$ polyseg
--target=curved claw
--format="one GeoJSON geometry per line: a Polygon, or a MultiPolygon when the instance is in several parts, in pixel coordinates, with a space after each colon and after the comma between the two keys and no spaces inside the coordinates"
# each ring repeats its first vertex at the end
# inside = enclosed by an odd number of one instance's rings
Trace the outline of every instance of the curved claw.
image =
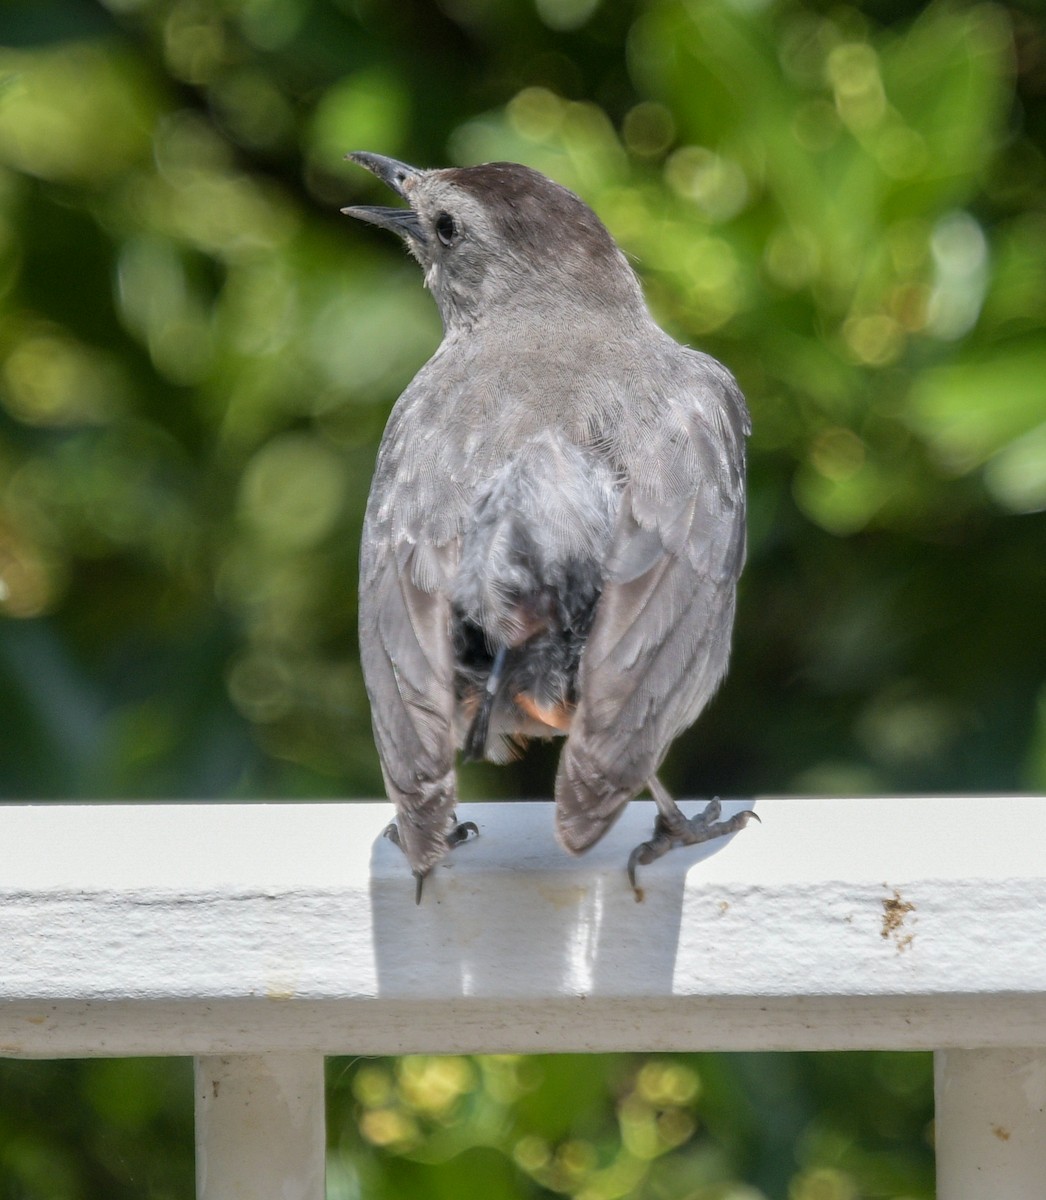
{"type": "Polygon", "coordinates": [[[643,852],[651,848],[649,843],[642,843],[634,848],[629,857],[627,865],[627,875],[637,903],[642,902],[645,896],[644,890],[638,886],[636,879],[636,867],[641,864],[643,852]]]}
{"type": "Polygon", "coordinates": [[[424,881],[427,873],[421,872],[414,872],[415,882],[415,902],[416,906],[420,906],[422,895],[424,881]]]}
{"type": "Polygon", "coordinates": [[[720,822],[721,808],[719,798],[715,797],[706,806],[703,812],[687,821],[676,809],[675,814],[659,811],[655,820],[653,839],[635,847],[628,858],[627,876],[637,902],[642,902],[646,894],[636,881],[636,867],[653,862],[675,847],[695,844],[731,834],[745,828],[752,817],[762,824],[761,819],[754,810],[741,810],[726,821],[720,822]]]}
{"type": "Polygon", "coordinates": [[[475,822],[467,821],[458,824],[454,829],[447,837],[448,846],[452,848],[457,846],[467,841],[470,836],[479,837],[479,832],[478,827],[475,822]]]}

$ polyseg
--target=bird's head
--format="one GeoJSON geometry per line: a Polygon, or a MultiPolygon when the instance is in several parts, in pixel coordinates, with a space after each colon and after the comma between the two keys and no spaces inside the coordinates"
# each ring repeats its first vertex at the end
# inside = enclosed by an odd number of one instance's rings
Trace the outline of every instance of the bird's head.
{"type": "Polygon", "coordinates": [[[529,167],[503,161],[471,167],[423,170],[375,153],[353,152],[346,157],[372,172],[408,203],[408,207],[350,206],[343,213],[396,232],[424,269],[426,286],[433,292],[448,330],[474,327],[489,320],[559,322],[574,315],[602,313],[615,320],[646,312],[636,277],[600,219],[578,196],[529,167]]]}

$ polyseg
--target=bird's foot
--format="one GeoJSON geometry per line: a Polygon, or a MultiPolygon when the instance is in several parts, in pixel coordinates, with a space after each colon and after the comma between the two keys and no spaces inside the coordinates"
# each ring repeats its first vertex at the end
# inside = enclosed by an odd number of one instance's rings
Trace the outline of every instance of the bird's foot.
{"type": "Polygon", "coordinates": [[[478,826],[473,821],[468,821],[456,824],[446,838],[449,847],[453,848],[467,841],[470,836],[477,837],[479,836],[478,826]]]}
{"type": "Polygon", "coordinates": [[[644,890],[637,885],[636,868],[653,862],[675,847],[697,844],[731,834],[744,828],[752,818],[761,821],[753,810],[743,810],[724,821],[720,821],[721,805],[718,797],[711,800],[700,814],[688,819],[677,809],[673,816],[659,811],[655,821],[653,837],[635,848],[629,858],[627,868],[628,879],[638,903],[644,899],[644,890]]]}
{"type": "MultiPolygon", "coordinates": [[[[478,826],[472,820],[459,823],[455,823],[446,836],[447,849],[452,849],[465,842],[472,836],[479,836],[478,826]]],[[[402,847],[397,822],[392,822],[383,829],[382,835],[398,847],[402,847]]],[[[428,873],[415,870],[413,874],[415,879],[415,904],[420,906],[424,881],[428,873]]],[[[456,815],[452,813],[451,820],[456,822],[456,815]]]]}

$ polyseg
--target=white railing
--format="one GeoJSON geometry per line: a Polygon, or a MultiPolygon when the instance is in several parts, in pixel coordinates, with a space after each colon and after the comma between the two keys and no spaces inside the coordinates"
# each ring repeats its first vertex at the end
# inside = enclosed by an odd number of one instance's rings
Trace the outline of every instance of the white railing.
{"type": "Polygon", "coordinates": [[[549,803],[469,805],[482,833],[429,878],[420,908],[402,856],[380,833],[391,813],[384,804],[277,804],[22,806],[0,807],[0,1055],[27,1057],[196,1055],[197,1173],[199,1200],[321,1200],[324,1194],[323,1055],[511,1051],[935,1049],[939,1200],[1021,1200],[1046,1194],[1046,801],[1040,798],[769,799],[757,804],[763,822],[728,840],[674,853],[640,872],[647,899],[637,905],[623,877],[628,850],[650,832],[653,806],[638,801],[594,852],[573,861],[555,845],[549,803]]]}

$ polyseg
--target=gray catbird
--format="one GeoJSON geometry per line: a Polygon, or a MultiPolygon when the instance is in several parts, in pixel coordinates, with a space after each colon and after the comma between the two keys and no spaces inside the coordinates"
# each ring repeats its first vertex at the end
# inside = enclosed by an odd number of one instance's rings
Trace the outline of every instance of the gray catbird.
{"type": "Polygon", "coordinates": [[[694,721],[727,672],[737,581],[745,555],[745,439],[750,427],[745,401],[731,374],[715,359],[677,344],[652,321],[635,275],[603,224],[577,196],[533,170],[510,162],[424,171],[378,154],[349,154],[408,203],[406,208],[351,206],[342,212],[398,233],[422,267],[443,319],[444,339],[396,403],[381,442],[363,530],[359,614],[362,663],[384,777],[399,820],[388,832],[402,848],[418,882],[476,826],[456,823],[455,753],[505,762],[531,737],[566,736],[555,787],[557,834],[567,851],[579,854],[600,839],[635,794],[649,788],[658,810],[653,837],[632,852],[627,874],[639,899],[634,871],[676,845],[700,842],[745,827],[749,811],[720,822],[718,801],[687,820],[655,776],[673,739],[694,721]]]}

